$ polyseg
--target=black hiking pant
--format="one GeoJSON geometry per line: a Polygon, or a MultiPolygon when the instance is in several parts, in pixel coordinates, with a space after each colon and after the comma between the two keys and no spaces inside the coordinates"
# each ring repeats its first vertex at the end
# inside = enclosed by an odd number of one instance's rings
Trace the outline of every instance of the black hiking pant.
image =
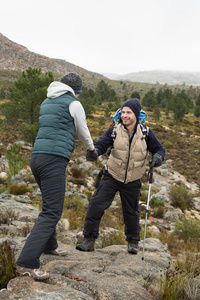
{"type": "Polygon", "coordinates": [[[42,209],[34,226],[30,234],[27,239],[23,249],[17,261],[17,264],[29,268],[40,268],[40,255],[44,252],[55,250],[58,246],[56,238],[56,226],[62,215],[65,194],[66,174],[66,168],[68,161],[66,158],[60,156],[44,154],[33,154],[31,158],[31,168],[34,176],[42,192],[42,209]]]}
{"type": "Polygon", "coordinates": [[[125,184],[115,179],[107,172],[101,181],[99,187],[95,191],[90,201],[87,213],[85,219],[84,228],[83,232],[84,236],[93,237],[97,238],[99,233],[99,228],[100,222],[105,210],[110,206],[114,198],[115,194],[119,191],[121,199],[125,226],[125,230],[126,240],[130,241],[132,237],[136,237],[140,240],[139,234],[140,230],[139,219],[139,209],[138,211],[140,193],[141,183],[140,179],[126,184],[125,184]]]}

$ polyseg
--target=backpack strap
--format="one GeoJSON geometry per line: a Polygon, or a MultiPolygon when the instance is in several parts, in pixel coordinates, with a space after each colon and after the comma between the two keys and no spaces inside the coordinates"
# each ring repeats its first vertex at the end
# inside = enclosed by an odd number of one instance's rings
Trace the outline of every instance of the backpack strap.
{"type": "Polygon", "coordinates": [[[140,125],[141,130],[143,135],[142,140],[145,139],[146,143],[148,142],[149,131],[149,127],[148,127],[144,124],[143,123],[139,123],[140,125]]]}
{"type": "Polygon", "coordinates": [[[113,129],[111,134],[112,140],[113,138],[113,144],[115,139],[116,138],[117,132],[117,127],[119,123],[117,122],[116,122],[113,127],[113,129]]]}
{"type": "MultiPolygon", "coordinates": [[[[146,143],[148,141],[149,131],[149,127],[148,127],[144,124],[143,123],[139,123],[140,125],[141,130],[143,135],[142,139],[145,139],[146,143]]],[[[117,127],[119,123],[115,123],[113,127],[112,134],[111,132],[111,136],[113,139],[113,144],[115,139],[116,138],[117,132],[117,127]]]]}

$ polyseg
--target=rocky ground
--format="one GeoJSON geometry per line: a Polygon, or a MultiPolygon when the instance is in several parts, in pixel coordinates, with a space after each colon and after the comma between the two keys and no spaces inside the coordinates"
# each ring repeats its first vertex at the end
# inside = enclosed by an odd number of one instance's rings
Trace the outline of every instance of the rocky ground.
{"type": "MultiPolygon", "coordinates": [[[[76,230],[74,231],[69,230],[69,225],[66,219],[58,224],[57,230],[60,235],[65,237],[65,244],[59,243],[61,247],[68,250],[68,254],[65,258],[48,255],[42,255],[41,260],[41,264],[45,270],[49,271],[51,276],[47,282],[38,282],[28,277],[17,277],[9,281],[7,288],[0,291],[0,299],[53,299],[57,300],[62,299],[111,299],[115,300],[122,299],[138,300],[147,299],[155,299],[160,289],[161,280],[167,269],[173,260],[167,248],[167,245],[163,245],[158,238],[149,238],[145,240],[145,245],[144,260],[142,259],[143,253],[143,241],[140,241],[140,247],[138,255],[131,255],[127,253],[127,246],[121,245],[117,245],[101,248],[102,240],[102,234],[106,234],[106,230],[101,234],[97,242],[97,248],[95,252],[88,253],[80,252],[75,249],[75,245],[80,237],[81,232],[76,230]]],[[[17,196],[5,192],[0,195],[0,215],[10,217],[10,221],[2,223],[0,227],[0,243],[6,240],[15,251],[16,258],[17,257],[25,241],[27,233],[27,227],[31,228],[37,218],[39,212],[38,208],[33,206],[30,198],[28,194],[17,196]]],[[[196,184],[187,182],[183,176],[173,170],[171,166],[171,162],[169,160],[154,172],[154,181],[151,187],[156,187],[157,192],[151,196],[161,199],[165,202],[165,212],[162,219],[155,219],[148,220],[148,229],[154,236],[158,236],[160,232],[160,228],[164,228],[168,230],[173,230],[173,224],[172,220],[179,218],[184,213],[179,209],[175,209],[171,205],[168,192],[171,184],[180,182],[186,185],[194,194],[199,191],[196,184]]],[[[22,171],[16,176],[12,178],[12,183],[19,184],[23,183],[34,188],[35,195],[40,195],[40,191],[35,183],[25,182],[28,169],[22,171]]],[[[193,201],[194,205],[191,211],[185,212],[185,215],[191,214],[200,220],[200,197],[194,197],[193,201]]],[[[85,169],[94,168],[93,164],[86,162],[84,158],[79,158],[79,164],[76,168],[85,169]]],[[[0,177],[4,175],[6,163],[5,158],[0,158],[0,177]]],[[[77,187],[69,182],[67,186],[67,195],[73,194],[77,187]]],[[[77,191],[82,197],[82,201],[87,201],[84,192],[84,187],[80,187],[77,191]]],[[[93,177],[88,176],[87,181],[87,188],[94,183],[93,177]]],[[[116,201],[114,201],[111,210],[116,205],[116,201]]],[[[92,170],[94,174],[98,170],[92,170]]]]}
{"type": "MultiPolygon", "coordinates": [[[[42,255],[41,259],[41,263],[44,269],[51,273],[51,278],[46,282],[37,282],[28,277],[17,277],[9,281],[7,288],[0,291],[0,299],[75,299],[111,299],[115,300],[120,299],[154,299],[152,293],[155,294],[160,287],[159,283],[162,275],[168,267],[171,257],[167,250],[158,239],[147,239],[146,243],[144,260],[142,260],[142,241],[140,245],[140,250],[138,255],[131,255],[127,253],[127,246],[117,245],[111,246],[91,252],[80,252],[71,245],[66,245],[59,243],[59,246],[68,250],[68,254],[65,258],[48,255],[42,255]]],[[[17,256],[24,241],[19,238],[10,243],[17,245],[17,256]]]]}

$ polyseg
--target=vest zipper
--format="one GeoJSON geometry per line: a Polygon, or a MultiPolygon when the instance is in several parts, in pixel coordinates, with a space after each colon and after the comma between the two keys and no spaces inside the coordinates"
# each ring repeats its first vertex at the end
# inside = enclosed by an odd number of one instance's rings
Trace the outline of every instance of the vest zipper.
{"type": "Polygon", "coordinates": [[[125,177],[124,184],[125,184],[127,176],[128,168],[130,157],[130,150],[131,144],[129,139],[129,147],[128,158],[126,168],[125,177]]]}

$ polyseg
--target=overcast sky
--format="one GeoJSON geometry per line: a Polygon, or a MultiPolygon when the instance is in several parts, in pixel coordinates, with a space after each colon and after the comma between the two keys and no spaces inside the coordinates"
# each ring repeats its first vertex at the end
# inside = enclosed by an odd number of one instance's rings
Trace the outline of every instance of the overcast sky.
{"type": "Polygon", "coordinates": [[[60,58],[93,72],[124,74],[141,71],[154,70],[171,70],[200,72],[200,0],[74,0],[7,0],[1,1],[0,12],[0,32],[11,40],[26,47],[31,51],[53,58],[60,58]]]}

